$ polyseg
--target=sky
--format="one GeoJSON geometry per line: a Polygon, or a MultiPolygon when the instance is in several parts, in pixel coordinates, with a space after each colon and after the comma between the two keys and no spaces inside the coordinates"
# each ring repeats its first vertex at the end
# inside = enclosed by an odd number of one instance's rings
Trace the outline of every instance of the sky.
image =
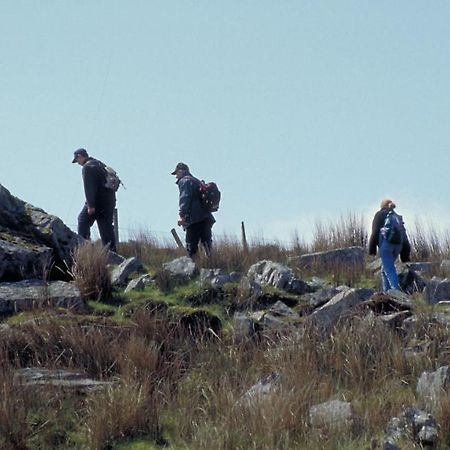
{"type": "Polygon", "coordinates": [[[250,237],[289,243],[294,232],[308,241],[317,221],[332,221],[352,213],[366,217],[368,225],[382,198],[393,198],[407,225],[420,216],[447,230],[450,220],[448,171],[450,159],[450,1],[281,0],[159,0],[0,0],[0,62],[1,184],[14,195],[61,218],[74,231],[84,200],[80,166],[71,163],[74,150],[80,147],[117,170],[126,187],[118,192],[119,232],[122,241],[144,232],[161,239],[170,239],[170,229],[177,226],[178,190],[170,173],[179,161],[187,163],[196,177],[217,183],[223,196],[214,231],[218,235],[239,236],[242,220],[250,237]]]}

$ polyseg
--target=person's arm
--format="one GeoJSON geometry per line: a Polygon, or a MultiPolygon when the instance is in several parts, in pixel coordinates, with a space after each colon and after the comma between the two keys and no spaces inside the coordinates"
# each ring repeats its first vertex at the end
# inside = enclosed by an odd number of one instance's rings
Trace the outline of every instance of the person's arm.
{"type": "Polygon", "coordinates": [[[382,209],[376,213],[372,222],[372,231],[369,240],[368,250],[370,255],[376,255],[377,251],[377,247],[379,243],[379,236],[380,230],[383,225],[384,221],[384,213],[382,209]]]}
{"type": "Polygon", "coordinates": [[[88,211],[94,209],[94,213],[96,206],[96,201],[98,186],[97,179],[96,168],[85,163],[82,170],[82,174],[84,187],[86,202],[88,207],[88,211]]]}
{"type": "Polygon", "coordinates": [[[179,215],[181,224],[188,223],[191,211],[191,207],[194,190],[194,184],[192,179],[186,178],[181,179],[179,183],[180,196],[179,197],[179,215]]]}

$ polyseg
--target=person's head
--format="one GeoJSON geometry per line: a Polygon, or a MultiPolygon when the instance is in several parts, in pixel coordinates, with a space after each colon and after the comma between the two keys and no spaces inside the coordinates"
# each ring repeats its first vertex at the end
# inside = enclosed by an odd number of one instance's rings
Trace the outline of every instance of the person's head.
{"type": "Polygon", "coordinates": [[[171,175],[175,175],[177,179],[179,179],[186,175],[188,172],[189,174],[189,168],[186,163],[181,162],[177,164],[173,172],[171,172],[171,175]]]}
{"type": "Polygon", "coordinates": [[[74,157],[72,161],[72,163],[77,163],[80,165],[84,165],[89,157],[88,153],[87,152],[84,148],[81,148],[74,151],[74,157]]]}
{"type": "Polygon", "coordinates": [[[393,209],[397,206],[396,205],[391,199],[384,199],[381,201],[380,208],[383,209],[393,209]]]}

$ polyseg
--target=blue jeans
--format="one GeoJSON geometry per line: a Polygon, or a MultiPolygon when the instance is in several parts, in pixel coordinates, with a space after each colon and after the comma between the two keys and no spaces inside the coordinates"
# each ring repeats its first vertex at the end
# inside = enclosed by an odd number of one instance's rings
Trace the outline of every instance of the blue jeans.
{"type": "Polygon", "coordinates": [[[379,253],[381,260],[382,265],[381,270],[382,288],[384,292],[388,291],[390,289],[396,289],[400,290],[399,282],[395,266],[395,262],[400,253],[402,248],[402,244],[392,244],[388,242],[380,235],[379,244],[379,253]]]}

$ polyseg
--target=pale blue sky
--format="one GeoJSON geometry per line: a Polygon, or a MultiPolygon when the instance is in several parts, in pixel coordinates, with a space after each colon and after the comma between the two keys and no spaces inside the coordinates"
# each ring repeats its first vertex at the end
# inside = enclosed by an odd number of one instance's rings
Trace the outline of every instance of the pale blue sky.
{"type": "Polygon", "coordinates": [[[207,0],[199,1],[1,0],[0,100],[3,158],[0,182],[15,195],[62,218],[73,229],[84,200],[79,167],[70,163],[74,149],[84,147],[92,154],[117,169],[127,188],[117,194],[122,238],[141,228],[165,238],[176,223],[178,190],[170,173],[179,160],[189,164],[195,176],[216,181],[224,194],[215,229],[217,233],[239,234],[241,220],[245,221],[249,234],[288,241],[294,229],[307,238],[316,219],[333,219],[349,211],[371,216],[384,196],[392,197],[407,220],[420,211],[447,228],[449,223],[450,71],[450,7],[449,1],[269,1],[207,0]]]}

